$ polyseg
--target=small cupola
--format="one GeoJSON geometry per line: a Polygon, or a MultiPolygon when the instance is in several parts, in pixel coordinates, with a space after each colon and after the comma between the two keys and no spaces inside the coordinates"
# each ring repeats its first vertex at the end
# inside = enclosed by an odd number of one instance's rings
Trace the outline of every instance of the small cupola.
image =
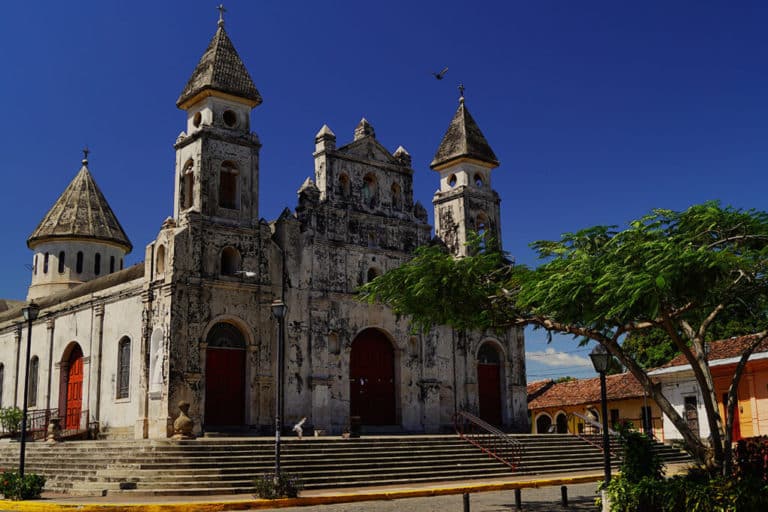
{"type": "Polygon", "coordinates": [[[82,167],[27,240],[28,247],[34,251],[31,284],[26,298],[30,300],[68,289],[90,280],[122,269],[124,256],[131,251],[132,246],[119,222],[88,169],[88,149],[84,149],[82,167]]]}

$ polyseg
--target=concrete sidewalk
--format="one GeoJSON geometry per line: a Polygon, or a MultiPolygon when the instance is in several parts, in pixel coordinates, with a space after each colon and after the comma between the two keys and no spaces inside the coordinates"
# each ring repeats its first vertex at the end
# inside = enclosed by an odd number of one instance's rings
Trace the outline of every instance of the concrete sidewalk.
{"type": "MultiPolygon", "coordinates": [[[[41,512],[45,511],[112,512],[185,512],[192,511],[209,512],[268,509],[411,498],[520,489],[573,485],[603,480],[603,471],[586,471],[584,472],[556,473],[544,475],[525,475],[491,479],[407,484],[395,486],[380,486],[301,491],[300,497],[271,500],[259,499],[250,494],[209,496],[158,496],[135,494],[119,494],[102,497],[72,497],[68,495],[45,493],[41,500],[21,501],[0,501],[0,511],[41,512]]],[[[668,476],[686,470],[687,465],[673,465],[666,468],[668,476]]]]}

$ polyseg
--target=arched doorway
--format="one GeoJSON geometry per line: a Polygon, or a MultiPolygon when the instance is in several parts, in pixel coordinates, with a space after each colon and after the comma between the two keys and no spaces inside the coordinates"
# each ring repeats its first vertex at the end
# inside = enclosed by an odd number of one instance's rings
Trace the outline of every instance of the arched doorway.
{"type": "Polygon", "coordinates": [[[64,428],[67,430],[79,430],[81,425],[82,403],[83,371],[83,352],[79,345],[75,343],[71,349],[67,361],[66,384],[66,395],[64,408],[65,412],[65,424],[64,428]]]}
{"type": "Polygon", "coordinates": [[[542,413],[537,417],[536,422],[536,432],[539,434],[551,433],[552,420],[548,414],[542,413]]]}
{"type": "Polygon", "coordinates": [[[380,330],[369,328],[361,332],[354,340],[352,344],[350,359],[350,416],[359,416],[362,424],[367,425],[395,425],[397,421],[396,414],[394,358],[394,349],[389,339],[380,330]]]}
{"type": "Polygon", "coordinates": [[[556,429],[557,433],[568,433],[567,417],[565,413],[562,412],[557,414],[556,419],[556,429]]]}
{"type": "Polygon", "coordinates": [[[480,418],[493,425],[498,426],[502,424],[501,397],[501,383],[500,360],[499,353],[491,343],[484,343],[480,348],[478,355],[477,373],[478,385],[479,414],[480,418]]]}
{"type": "Polygon", "coordinates": [[[240,330],[232,324],[222,322],[214,325],[211,329],[207,337],[205,385],[205,411],[204,420],[206,428],[242,426],[245,421],[245,338],[240,330]]]}

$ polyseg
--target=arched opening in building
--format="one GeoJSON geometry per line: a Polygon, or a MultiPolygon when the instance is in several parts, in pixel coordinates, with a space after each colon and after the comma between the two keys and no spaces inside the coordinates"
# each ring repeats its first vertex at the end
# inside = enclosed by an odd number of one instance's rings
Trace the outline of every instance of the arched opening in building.
{"type": "Polygon", "coordinates": [[[187,209],[193,206],[194,202],[194,159],[189,159],[185,164],[182,173],[182,209],[187,209]]]}
{"type": "Polygon", "coordinates": [[[350,195],[350,181],[348,176],[343,172],[339,177],[338,184],[339,182],[339,195],[344,199],[348,199],[350,195]]]}
{"type": "Polygon", "coordinates": [[[219,191],[219,206],[223,208],[234,209],[238,209],[238,189],[239,171],[235,163],[228,161],[222,163],[220,170],[219,191]]]}
{"type": "Polygon", "coordinates": [[[245,372],[246,350],[246,341],[242,332],[234,324],[221,322],[214,325],[210,330],[207,336],[205,386],[205,406],[204,419],[206,430],[210,431],[212,427],[237,427],[245,424],[245,391],[246,379],[245,372]]]}
{"type": "Polygon", "coordinates": [[[165,250],[164,245],[159,245],[157,249],[156,260],[155,273],[156,271],[156,277],[162,277],[165,272],[165,250]]]}
{"type": "Polygon", "coordinates": [[[375,175],[368,173],[363,179],[362,193],[363,199],[363,203],[367,206],[372,207],[376,205],[377,201],[378,190],[377,181],[375,175]]]}
{"type": "Polygon", "coordinates": [[[478,387],[479,417],[489,423],[498,426],[502,424],[502,413],[501,408],[502,404],[501,387],[501,359],[498,351],[494,344],[486,342],[479,348],[477,359],[477,377],[478,387]]]}
{"type": "Polygon", "coordinates": [[[568,433],[568,429],[567,418],[566,413],[561,412],[556,415],[556,429],[557,433],[568,433]]]}
{"type": "Polygon", "coordinates": [[[551,433],[552,420],[548,414],[542,412],[536,419],[536,433],[541,434],[547,433],[551,433]]]}
{"type": "Polygon", "coordinates": [[[234,247],[227,247],[222,250],[220,265],[220,273],[225,276],[233,276],[240,269],[241,261],[240,254],[234,247]]]}
{"type": "Polygon", "coordinates": [[[399,184],[393,183],[391,189],[391,196],[392,208],[397,211],[402,210],[403,202],[402,197],[402,193],[399,184]]]}
{"type": "Polygon", "coordinates": [[[83,423],[82,417],[83,407],[83,382],[84,378],[83,359],[83,353],[79,343],[73,342],[65,351],[61,363],[61,367],[63,379],[62,383],[64,392],[59,395],[63,397],[63,403],[61,407],[64,411],[65,415],[63,425],[64,430],[81,430],[83,423]]]}
{"type": "Polygon", "coordinates": [[[352,342],[350,361],[350,417],[359,417],[362,425],[397,425],[395,379],[395,365],[394,348],[391,342],[383,332],[374,328],[368,328],[359,333],[352,342]]]}

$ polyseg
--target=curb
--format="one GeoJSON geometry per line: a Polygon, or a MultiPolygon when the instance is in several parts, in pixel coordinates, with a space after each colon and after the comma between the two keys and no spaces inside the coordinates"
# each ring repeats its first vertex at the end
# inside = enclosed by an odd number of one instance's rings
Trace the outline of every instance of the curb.
{"type": "Polygon", "coordinates": [[[11,510],[22,512],[51,512],[66,511],[89,512],[187,512],[191,510],[202,512],[212,512],[278,508],[397,499],[507,490],[522,488],[533,488],[595,482],[603,479],[602,475],[580,475],[580,476],[543,479],[520,480],[511,482],[483,483],[420,489],[407,489],[378,492],[346,493],[334,495],[287,498],[271,500],[257,499],[211,502],[199,501],[156,503],[133,503],[129,504],[111,503],[62,503],[39,501],[0,501],[0,511],[11,510]],[[4,508],[11,503],[13,508],[4,508]]]}

